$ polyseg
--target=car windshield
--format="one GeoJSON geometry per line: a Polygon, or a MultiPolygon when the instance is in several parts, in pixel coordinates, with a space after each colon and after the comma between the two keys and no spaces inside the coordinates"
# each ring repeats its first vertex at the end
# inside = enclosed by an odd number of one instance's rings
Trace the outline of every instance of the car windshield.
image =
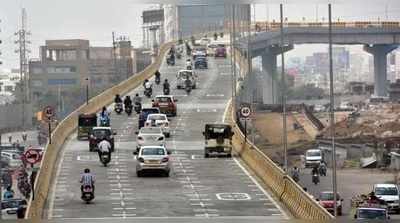
{"type": "Polygon", "coordinates": [[[197,56],[196,61],[205,61],[207,59],[204,57],[198,57],[197,56]]]}
{"type": "Polygon", "coordinates": [[[386,211],[384,210],[365,209],[360,209],[358,212],[358,218],[363,219],[376,219],[385,220],[386,218],[386,211]]]}
{"type": "Polygon", "coordinates": [[[398,195],[398,191],[396,187],[376,187],[375,190],[375,194],[378,195],[398,195]]]}
{"type": "Polygon", "coordinates": [[[105,136],[109,136],[111,135],[111,131],[107,129],[95,129],[97,130],[93,130],[93,135],[98,138],[101,137],[105,136]]]}
{"type": "Polygon", "coordinates": [[[160,134],[162,133],[161,128],[148,128],[144,127],[140,129],[140,134],[160,134]]]}
{"type": "Polygon", "coordinates": [[[178,76],[181,78],[185,78],[189,76],[189,77],[193,76],[192,72],[187,71],[184,71],[180,72],[178,76]]]}
{"type": "Polygon", "coordinates": [[[78,125],[82,127],[91,126],[96,126],[97,124],[97,118],[95,117],[81,117],[80,116],[78,125]]]}
{"type": "Polygon", "coordinates": [[[165,152],[163,148],[143,148],[142,151],[142,155],[165,155],[165,152]]]}
{"type": "Polygon", "coordinates": [[[172,102],[171,98],[169,97],[157,97],[156,100],[158,102],[164,103],[168,103],[172,102]]]}
{"type": "Polygon", "coordinates": [[[319,151],[308,151],[306,155],[306,156],[310,157],[321,156],[321,152],[319,151]]]}
{"type": "MultiPolygon", "coordinates": [[[[320,197],[320,201],[321,200],[325,201],[334,200],[333,195],[333,193],[321,193],[320,197]]],[[[337,200],[340,200],[340,196],[338,194],[337,196],[337,200]]]]}
{"type": "Polygon", "coordinates": [[[156,120],[160,120],[164,121],[167,120],[166,116],[164,115],[150,115],[149,117],[148,115],[148,120],[152,120],[150,121],[156,120]]]}
{"type": "Polygon", "coordinates": [[[229,134],[229,128],[222,126],[210,126],[208,127],[207,128],[205,134],[206,139],[215,139],[221,137],[226,138],[230,137],[229,134]]]}

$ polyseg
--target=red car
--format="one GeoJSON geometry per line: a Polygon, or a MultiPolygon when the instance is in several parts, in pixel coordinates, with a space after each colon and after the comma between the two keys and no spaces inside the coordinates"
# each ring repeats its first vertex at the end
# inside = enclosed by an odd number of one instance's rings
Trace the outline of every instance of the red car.
{"type": "Polygon", "coordinates": [[[226,48],[221,46],[219,46],[215,51],[215,57],[221,57],[226,58],[227,56],[226,48]]]}
{"type": "MultiPolygon", "coordinates": [[[[334,212],[334,203],[333,192],[331,191],[323,191],[325,192],[321,192],[319,197],[317,200],[322,207],[323,207],[329,212],[333,214],[334,212]]],[[[337,213],[340,217],[342,214],[342,205],[343,199],[341,199],[339,194],[337,194],[337,213]]]]}
{"type": "Polygon", "coordinates": [[[177,114],[177,103],[176,105],[177,100],[171,95],[157,95],[152,101],[152,107],[158,107],[161,113],[172,116],[176,116],[177,114]]]}

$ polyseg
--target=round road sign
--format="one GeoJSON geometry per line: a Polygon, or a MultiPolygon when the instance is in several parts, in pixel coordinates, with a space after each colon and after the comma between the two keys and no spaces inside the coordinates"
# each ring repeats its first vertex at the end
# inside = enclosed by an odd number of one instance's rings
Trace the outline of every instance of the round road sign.
{"type": "Polygon", "coordinates": [[[240,109],[240,113],[243,118],[248,118],[251,114],[251,108],[247,106],[242,106],[240,109]]]}
{"type": "Polygon", "coordinates": [[[48,119],[49,118],[50,118],[54,116],[54,110],[51,106],[47,106],[46,108],[45,106],[44,113],[48,119]]]}
{"type": "Polygon", "coordinates": [[[26,162],[30,164],[34,164],[40,161],[41,157],[40,156],[40,152],[37,150],[32,149],[28,149],[28,150],[24,152],[23,156],[26,162]]]}

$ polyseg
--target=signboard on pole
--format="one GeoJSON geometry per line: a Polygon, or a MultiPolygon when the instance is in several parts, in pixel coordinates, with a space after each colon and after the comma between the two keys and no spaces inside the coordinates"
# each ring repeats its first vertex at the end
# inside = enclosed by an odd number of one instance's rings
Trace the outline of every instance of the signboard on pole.
{"type": "Polygon", "coordinates": [[[248,104],[242,104],[240,107],[240,117],[246,119],[250,118],[252,112],[251,110],[251,106],[248,104]]]}
{"type": "Polygon", "coordinates": [[[24,152],[23,155],[24,160],[28,163],[32,165],[37,163],[41,161],[41,155],[39,150],[31,148],[30,148],[24,152]]]}
{"type": "Polygon", "coordinates": [[[55,113],[53,107],[49,106],[46,106],[43,112],[45,116],[49,119],[52,119],[50,118],[54,117],[55,113]]]}

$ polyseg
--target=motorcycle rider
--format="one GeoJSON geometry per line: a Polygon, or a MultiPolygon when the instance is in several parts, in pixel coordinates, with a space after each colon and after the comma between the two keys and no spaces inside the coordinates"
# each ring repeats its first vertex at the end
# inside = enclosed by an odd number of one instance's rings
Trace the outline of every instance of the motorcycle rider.
{"type": "Polygon", "coordinates": [[[322,161],[319,166],[319,172],[321,176],[326,176],[326,170],[327,172],[326,163],[323,161],[322,161]]]}
{"type": "Polygon", "coordinates": [[[170,88],[170,85],[168,81],[168,79],[165,79],[164,83],[163,84],[163,91],[164,93],[167,88],[169,92],[170,88]]]}
{"type": "Polygon", "coordinates": [[[316,184],[318,183],[319,183],[319,173],[318,166],[314,166],[311,172],[312,174],[312,182],[316,184]],[[314,180],[317,182],[317,183],[314,182],[314,180]]]}
{"type": "Polygon", "coordinates": [[[185,80],[185,87],[186,89],[189,85],[191,87],[192,84],[189,76],[187,76],[185,80]]]}
{"type": "Polygon", "coordinates": [[[192,64],[191,59],[187,59],[186,62],[186,66],[187,68],[192,66],[192,64]]]}
{"type": "Polygon", "coordinates": [[[152,85],[148,79],[146,79],[143,84],[143,85],[145,89],[145,93],[147,89],[148,90],[151,92],[152,92],[152,85]]]}
{"type": "Polygon", "coordinates": [[[161,74],[158,69],[157,71],[156,69],[155,76],[155,80],[158,80],[156,79],[161,80],[160,77],[161,79],[161,74]]]}
{"type": "Polygon", "coordinates": [[[299,180],[300,174],[299,168],[298,170],[297,166],[294,166],[291,172],[292,179],[296,182],[300,181],[299,180]]]}
{"type": "Polygon", "coordinates": [[[114,101],[117,105],[117,103],[122,103],[122,100],[119,94],[116,94],[114,101]]]}
{"type": "Polygon", "coordinates": [[[100,114],[100,120],[104,119],[105,121],[106,119],[109,125],[110,120],[109,113],[110,112],[108,112],[106,107],[104,106],[102,109],[101,113],[100,114]]]}
{"type": "Polygon", "coordinates": [[[103,136],[102,140],[98,145],[98,152],[99,158],[101,161],[101,156],[105,153],[107,153],[109,161],[110,159],[111,161],[111,144],[107,141],[106,137],[103,136]]]}
{"type": "Polygon", "coordinates": [[[90,173],[90,169],[85,167],[84,172],[81,176],[80,180],[81,186],[81,191],[83,196],[83,190],[84,186],[91,186],[94,194],[95,188],[95,177],[94,175],[90,173]]]}
{"type": "Polygon", "coordinates": [[[142,100],[138,93],[136,93],[135,97],[133,99],[134,104],[141,104],[141,100],[142,100]]]}
{"type": "Polygon", "coordinates": [[[129,95],[127,95],[124,100],[124,103],[125,109],[129,107],[132,107],[132,101],[129,95]]]}

